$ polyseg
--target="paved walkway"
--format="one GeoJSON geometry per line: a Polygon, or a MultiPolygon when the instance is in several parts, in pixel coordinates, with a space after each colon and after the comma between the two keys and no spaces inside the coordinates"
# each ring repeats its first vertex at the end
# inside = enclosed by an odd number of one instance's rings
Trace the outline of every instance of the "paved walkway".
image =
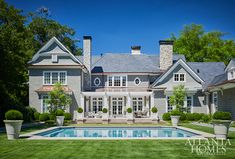
{"type": "MultiPolygon", "coordinates": [[[[208,123],[204,123],[192,122],[192,124],[200,126],[210,127],[213,128],[213,125],[208,123]]],[[[235,128],[234,127],[230,127],[229,130],[230,131],[234,131],[235,133],[235,128]]]]}
{"type": "MultiPolygon", "coordinates": [[[[28,123],[22,124],[22,128],[27,128],[40,125],[44,124],[44,122],[37,122],[33,123],[28,123]]],[[[6,132],[5,127],[0,127],[0,132],[5,132],[5,130],[6,132]]]]}

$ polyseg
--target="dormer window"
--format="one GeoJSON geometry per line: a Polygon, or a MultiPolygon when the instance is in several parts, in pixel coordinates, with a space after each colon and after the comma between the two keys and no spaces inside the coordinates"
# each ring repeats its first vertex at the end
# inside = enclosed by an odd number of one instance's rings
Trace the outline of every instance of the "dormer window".
{"type": "Polygon", "coordinates": [[[114,76],[110,75],[109,74],[108,78],[107,82],[108,80],[108,86],[111,87],[126,87],[127,83],[127,76],[125,75],[112,75],[114,76]]]}
{"type": "Polygon", "coordinates": [[[52,61],[53,63],[57,63],[58,61],[58,56],[54,54],[52,54],[51,58],[52,56],[52,61]]]}
{"type": "Polygon", "coordinates": [[[176,82],[185,82],[185,74],[183,73],[174,73],[173,77],[173,81],[176,82]]]}
{"type": "Polygon", "coordinates": [[[235,79],[235,69],[231,69],[233,70],[229,70],[228,73],[228,80],[230,80],[235,79]]]}

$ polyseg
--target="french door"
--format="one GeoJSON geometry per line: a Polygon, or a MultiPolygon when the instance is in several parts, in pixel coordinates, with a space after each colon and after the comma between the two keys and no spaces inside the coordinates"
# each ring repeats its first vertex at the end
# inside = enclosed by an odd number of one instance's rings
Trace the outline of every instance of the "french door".
{"type": "Polygon", "coordinates": [[[114,116],[122,116],[123,114],[124,100],[122,97],[113,97],[112,100],[112,112],[114,116]]]}

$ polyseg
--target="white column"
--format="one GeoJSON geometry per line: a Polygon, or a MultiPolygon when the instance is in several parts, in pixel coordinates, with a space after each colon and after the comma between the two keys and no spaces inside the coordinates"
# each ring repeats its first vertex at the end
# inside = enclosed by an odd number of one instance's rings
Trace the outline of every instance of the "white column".
{"type": "Polygon", "coordinates": [[[151,96],[151,100],[150,105],[151,103],[150,107],[150,111],[151,115],[154,113],[151,112],[151,108],[155,106],[154,103],[154,92],[152,92],[151,96]]]}
{"type": "Polygon", "coordinates": [[[84,97],[85,96],[81,95],[80,101],[80,105],[79,108],[80,106],[83,110],[83,113],[78,113],[78,118],[80,119],[84,118],[84,109],[85,111],[84,106],[84,97]]]}
{"type": "Polygon", "coordinates": [[[147,116],[148,116],[151,114],[148,112],[152,111],[150,109],[150,103],[149,105],[150,101],[150,96],[146,96],[146,109],[147,107],[149,111],[148,110],[147,116]]]}
{"type": "Polygon", "coordinates": [[[127,103],[126,101],[127,106],[126,104],[126,110],[128,108],[132,108],[132,113],[130,113],[126,112],[126,118],[131,119],[133,118],[133,108],[131,106],[131,100],[130,93],[128,93],[127,98],[127,103]]]}

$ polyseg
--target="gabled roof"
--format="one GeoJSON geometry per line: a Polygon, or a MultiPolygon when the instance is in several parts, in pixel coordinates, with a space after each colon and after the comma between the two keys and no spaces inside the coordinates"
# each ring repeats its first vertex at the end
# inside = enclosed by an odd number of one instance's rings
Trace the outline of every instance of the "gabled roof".
{"type": "Polygon", "coordinates": [[[203,88],[206,88],[212,81],[215,77],[219,75],[224,74],[224,72],[225,64],[222,62],[187,62],[187,63],[192,69],[195,73],[203,79],[205,83],[203,83],[203,88]]]}
{"type": "Polygon", "coordinates": [[[235,58],[231,59],[231,60],[227,66],[225,70],[226,71],[227,71],[232,68],[235,68],[235,58]]]}
{"type": "Polygon", "coordinates": [[[194,71],[184,60],[180,59],[174,64],[164,73],[152,84],[152,87],[155,87],[158,83],[163,81],[172,71],[174,71],[175,68],[180,65],[195,79],[199,82],[204,83],[205,81],[195,72],[194,71]]]}
{"type": "Polygon", "coordinates": [[[33,63],[35,61],[42,55],[47,55],[53,53],[55,53],[61,55],[69,55],[76,63],[81,64],[83,63],[73,55],[59,40],[55,37],[53,37],[34,55],[31,61],[29,61],[29,64],[33,63]]]}
{"type": "MultiPolygon", "coordinates": [[[[157,55],[142,54],[140,55],[133,55],[129,53],[107,53],[100,56],[92,56],[92,73],[98,73],[111,72],[116,73],[120,72],[149,73],[156,73],[160,72],[159,65],[159,56],[157,55]]],[[[174,54],[173,58],[173,62],[176,62],[178,59],[182,58],[180,59],[186,60],[185,59],[184,55],[182,55],[174,54]]],[[[83,59],[82,55],[80,56],[76,57],[82,61],[83,59]]]]}

